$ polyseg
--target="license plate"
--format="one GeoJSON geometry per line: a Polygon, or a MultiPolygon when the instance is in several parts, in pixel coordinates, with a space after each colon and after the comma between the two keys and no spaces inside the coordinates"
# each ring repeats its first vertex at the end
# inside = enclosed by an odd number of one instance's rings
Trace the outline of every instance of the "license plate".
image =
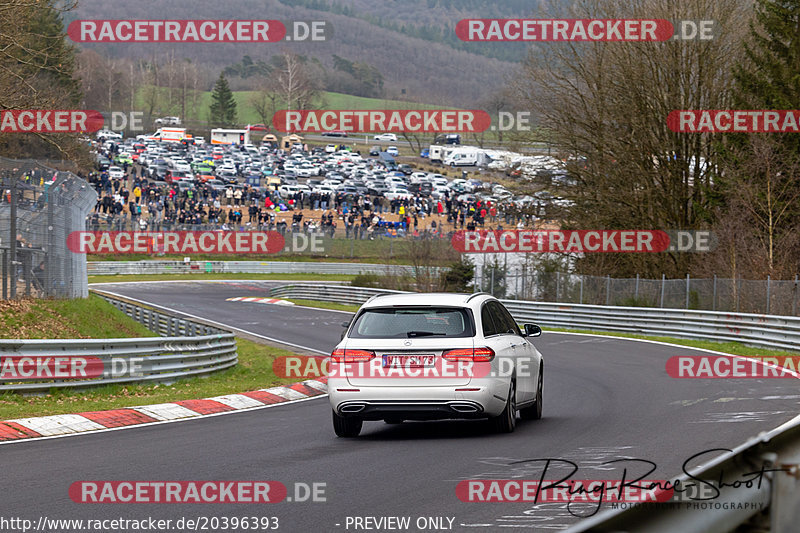
{"type": "Polygon", "coordinates": [[[434,360],[435,356],[432,354],[423,354],[407,355],[383,355],[383,367],[412,368],[432,367],[434,364],[434,360]]]}

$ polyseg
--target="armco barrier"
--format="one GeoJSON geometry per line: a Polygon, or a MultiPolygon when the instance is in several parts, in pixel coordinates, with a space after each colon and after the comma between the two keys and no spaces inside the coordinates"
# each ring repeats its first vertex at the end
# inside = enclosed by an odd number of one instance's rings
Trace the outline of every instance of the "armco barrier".
{"type": "Polygon", "coordinates": [[[270,290],[270,296],[279,297],[314,300],[357,305],[361,305],[371,297],[377,294],[384,294],[391,293],[402,294],[404,291],[396,291],[380,289],[364,288],[342,285],[300,284],[294,285],[286,285],[274,288],[270,290]]]}
{"type": "Polygon", "coordinates": [[[660,504],[620,506],[616,509],[608,509],[569,528],[566,533],[674,533],[720,533],[732,531],[758,513],[765,511],[770,512],[756,527],[743,529],[747,531],[769,531],[773,533],[795,533],[800,519],[798,465],[800,461],[800,416],[782,426],[753,438],[703,465],[688,470],[694,479],[684,474],[678,477],[684,490],[689,494],[692,486],[713,487],[719,494],[709,491],[715,498],[705,494],[694,499],[685,496],[660,504]],[[762,479],[754,476],[763,468],[765,472],[762,479]]]}
{"type": "MultiPolygon", "coordinates": [[[[717,312],[635,307],[622,307],[548,303],[514,300],[501,300],[518,322],[531,322],[547,327],[631,333],[646,335],[708,340],[719,342],[736,342],[760,348],[800,351],[800,318],[768,315],[736,314],[717,312]]],[[[373,295],[398,291],[343,286],[313,285],[298,283],[274,288],[269,293],[276,297],[322,300],[359,305],[373,295]]]]}
{"type": "Polygon", "coordinates": [[[276,274],[290,274],[294,273],[355,275],[363,273],[380,274],[404,274],[413,275],[415,269],[411,266],[361,263],[296,262],[278,261],[194,261],[187,262],[176,261],[101,261],[87,263],[88,275],[163,274],[208,273],[276,274]]]}
{"type": "Polygon", "coordinates": [[[43,392],[53,388],[76,388],[110,384],[171,382],[179,378],[209,374],[236,365],[238,361],[236,341],[232,332],[159,312],[101,293],[102,297],[133,318],[161,336],[150,338],[40,340],[0,340],[0,359],[8,356],[23,357],[83,356],[99,358],[106,368],[112,359],[128,368],[135,362],[136,374],[91,379],[34,381],[0,380],[0,391],[43,392]]]}

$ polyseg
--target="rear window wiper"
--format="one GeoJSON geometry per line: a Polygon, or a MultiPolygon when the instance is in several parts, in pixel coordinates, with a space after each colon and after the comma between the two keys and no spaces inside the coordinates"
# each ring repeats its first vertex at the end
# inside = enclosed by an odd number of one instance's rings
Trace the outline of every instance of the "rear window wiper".
{"type": "Polygon", "coordinates": [[[439,335],[443,336],[447,334],[444,333],[427,331],[410,331],[406,333],[408,337],[434,336],[439,336],[439,335]]]}

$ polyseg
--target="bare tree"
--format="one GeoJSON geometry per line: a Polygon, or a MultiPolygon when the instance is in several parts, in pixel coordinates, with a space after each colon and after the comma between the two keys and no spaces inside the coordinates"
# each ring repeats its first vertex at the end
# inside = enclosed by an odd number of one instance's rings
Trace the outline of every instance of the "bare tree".
{"type": "Polygon", "coordinates": [[[289,52],[285,52],[281,55],[282,65],[276,71],[276,82],[287,109],[302,110],[312,109],[315,101],[319,94],[319,90],[314,80],[310,77],[308,69],[296,54],[289,52]]]}
{"type": "Polygon", "coordinates": [[[268,125],[272,122],[272,118],[278,110],[281,103],[282,93],[276,83],[274,78],[261,78],[258,82],[259,89],[252,95],[249,102],[251,106],[261,118],[263,124],[268,125]]]}
{"type": "MultiPolygon", "coordinates": [[[[575,203],[567,218],[569,226],[583,229],[628,228],[672,229],[696,229],[706,224],[716,176],[715,139],[706,134],[674,133],[667,127],[666,118],[671,111],[685,109],[724,109],[730,104],[731,64],[741,53],[741,40],[749,13],[745,4],[737,0],[581,0],[571,5],[568,13],[560,12],[559,18],[714,19],[727,30],[708,42],[557,42],[538,47],[525,61],[519,76],[512,81],[511,87],[518,108],[531,111],[538,123],[529,140],[539,140],[545,131],[561,152],[574,157],[568,167],[577,184],[568,195],[575,203]]],[[[586,270],[622,275],[635,273],[681,275],[689,271],[692,257],[688,254],[591,254],[581,260],[586,270]]]]}
{"type": "Polygon", "coordinates": [[[776,141],[774,137],[763,134],[752,134],[747,144],[740,149],[735,160],[739,163],[726,167],[725,182],[725,203],[715,229],[722,237],[728,246],[719,252],[724,255],[732,254],[732,265],[739,265],[739,274],[762,278],[769,274],[773,277],[787,277],[795,273],[800,245],[800,222],[794,215],[800,207],[800,192],[796,185],[800,175],[800,156],[776,141]],[[734,228],[729,235],[724,230],[734,228]]]}

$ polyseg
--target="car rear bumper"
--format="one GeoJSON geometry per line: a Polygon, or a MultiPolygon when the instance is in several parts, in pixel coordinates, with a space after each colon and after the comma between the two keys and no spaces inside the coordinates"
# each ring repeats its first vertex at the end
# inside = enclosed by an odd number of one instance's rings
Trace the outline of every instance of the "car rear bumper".
{"type": "Polygon", "coordinates": [[[457,419],[486,418],[498,415],[505,407],[508,385],[503,385],[501,380],[492,379],[490,383],[478,385],[472,383],[466,386],[426,387],[354,387],[345,381],[332,379],[328,382],[330,403],[336,413],[345,417],[354,417],[366,420],[379,420],[391,418],[409,420],[457,419]],[[476,390],[457,390],[459,389],[478,389],[476,390]]]}
{"type": "Polygon", "coordinates": [[[435,401],[393,401],[389,400],[379,401],[349,400],[340,404],[337,411],[339,415],[346,417],[355,417],[365,420],[379,420],[392,418],[407,420],[429,420],[454,418],[458,419],[469,418],[486,418],[487,416],[482,405],[477,402],[469,400],[435,401]]]}

